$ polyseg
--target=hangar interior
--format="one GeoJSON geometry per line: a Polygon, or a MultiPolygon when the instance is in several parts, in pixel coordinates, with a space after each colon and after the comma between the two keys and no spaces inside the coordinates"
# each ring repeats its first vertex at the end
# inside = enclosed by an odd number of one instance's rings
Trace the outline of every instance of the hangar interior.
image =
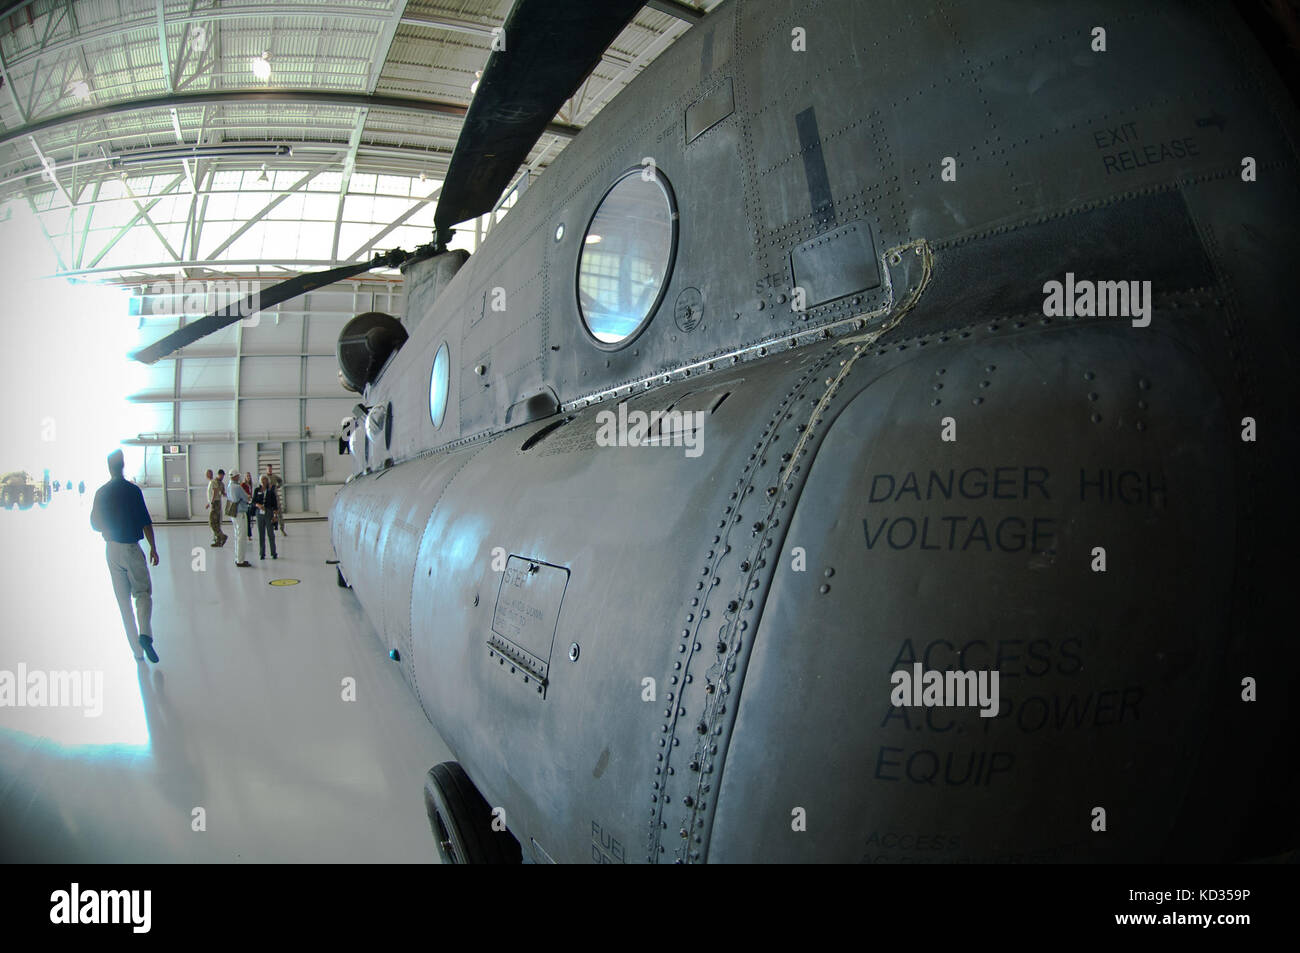
{"type": "MultiPolygon", "coordinates": [[[[443,176],[484,64],[511,5],[507,0],[352,0],[266,3],[241,0],[30,0],[0,10],[0,195],[10,221],[35,222],[48,274],[123,289],[142,344],[274,280],[367,259],[375,252],[428,242],[443,176]]],[[[340,423],[356,401],[337,382],[334,344],[345,321],[364,311],[404,312],[400,273],[388,268],[324,288],[256,315],[148,368],[133,379],[120,427],[151,512],[159,519],[203,518],[204,470],[236,461],[247,472],[272,464],[287,482],[287,513],[324,514],[347,472],[336,451],[340,423]],[[163,449],[182,449],[173,462],[172,495],[164,494],[163,449]]],[[[663,0],[645,6],[547,128],[493,212],[461,225],[449,247],[473,251],[533,180],[597,112],[718,0],[696,6],[663,0]]]]}
{"type": "MultiPolygon", "coordinates": [[[[125,354],[272,282],[428,242],[444,174],[509,0],[20,0],[0,4],[0,223],[6,255],[6,395],[19,416],[30,421],[4,469],[22,468],[45,487],[42,511],[6,514],[5,591],[39,592],[77,580],[76,597],[21,601],[0,667],[103,668],[106,698],[130,701],[122,718],[89,720],[33,709],[0,712],[0,845],[7,860],[205,860],[432,859],[419,788],[424,769],[449,755],[333,572],[325,513],[350,470],[338,447],[341,423],[358,399],[339,382],[334,345],[346,321],[368,310],[404,315],[401,273],[384,267],[257,313],[145,368],[125,354]],[[137,671],[121,645],[121,626],[97,537],[86,526],[91,494],[104,479],[104,454],[119,444],[156,525],[164,565],[153,569],[154,622],[161,664],[137,671]],[[205,469],[262,472],[268,464],[284,479],[289,530],[273,572],[297,583],[271,588],[253,536],[254,577],[231,568],[228,551],[208,547],[205,469]],[[362,704],[342,712],[335,702],[340,675],[357,677],[362,704]],[[206,804],[216,837],[189,838],[191,811],[206,804]]],[[[492,211],[458,227],[450,246],[472,252],[573,137],[638,74],[719,1],[649,0],[551,122],[492,211]]]]}

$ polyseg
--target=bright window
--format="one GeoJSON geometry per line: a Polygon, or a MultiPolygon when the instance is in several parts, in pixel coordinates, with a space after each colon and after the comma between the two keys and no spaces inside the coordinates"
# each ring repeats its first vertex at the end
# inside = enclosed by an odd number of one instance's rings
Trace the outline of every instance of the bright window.
{"type": "Polygon", "coordinates": [[[435,428],[441,427],[447,407],[449,387],[449,354],[448,345],[444,342],[438,350],[434,360],[431,374],[429,404],[431,420],[435,428]]]}
{"type": "Polygon", "coordinates": [[[579,310],[588,332],[602,345],[617,345],[629,342],[651,318],[665,287],[671,262],[676,231],[672,195],[658,170],[636,169],[622,176],[605,195],[583,237],[577,280],[579,310]]]}

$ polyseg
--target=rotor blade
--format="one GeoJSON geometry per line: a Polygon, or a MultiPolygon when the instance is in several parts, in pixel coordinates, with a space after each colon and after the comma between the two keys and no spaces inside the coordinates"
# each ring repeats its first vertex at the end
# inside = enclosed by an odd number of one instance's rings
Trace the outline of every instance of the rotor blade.
{"type": "Polygon", "coordinates": [[[644,0],[567,0],[563,4],[547,0],[517,0],[503,27],[504,46],[491,54],[471,103],[450,163],[436,210],[435,225],[440,242],[449,239],[453,225],[489,212],[563,103],[572,96],[614,40],[644,4],[644,0]]]}
{"type": "Polygon", "coordinates": [[[133,353],[130,357],[144,364],[152,364],[176,350],[183,347],[255,313],[332,283],[346,279],[388,263],[390,256],[379,255],[370,261],[297,276],[250,295],[169,334],[158,341],[133,353]]]}

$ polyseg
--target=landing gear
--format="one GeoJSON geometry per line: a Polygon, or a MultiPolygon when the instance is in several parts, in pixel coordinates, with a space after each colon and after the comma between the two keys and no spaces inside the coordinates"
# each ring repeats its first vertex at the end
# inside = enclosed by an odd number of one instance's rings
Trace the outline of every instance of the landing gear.
{"type": "Polygon", "coordinates": [[[443,863],[456,864],[514,864],[523,861],[519,843],[507,829],[493,830],[492,809],[477,790],[462,767],[457,762],[445,762],[432,768],[426,777],[424,797],[431,828],[443,863]]]}

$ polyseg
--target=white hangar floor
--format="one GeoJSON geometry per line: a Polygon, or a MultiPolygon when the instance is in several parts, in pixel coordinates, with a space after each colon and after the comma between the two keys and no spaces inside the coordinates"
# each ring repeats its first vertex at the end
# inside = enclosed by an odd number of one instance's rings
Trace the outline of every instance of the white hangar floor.
{"type": "Polygon", "coordinates": [[[159,566],[152,569],[157,666],[132,659],[105,566],[102,539],[88,527],[90,487],[84,500],[60,493],[45,510],[0,511],[0,577],[7,603],[0,643],[0,683],[8,676],[11,693],[0,702],[0,860],[32,862],[434,862],[437,856],[422,802],[423,776],[431,765],[451,758],[347,589],[337,587],[326,521],[291,522],[277,560],[259,561],[256,532],[247,552],[254,569],[235,568],[232,542],[210,549],[207,526],[158,526],[159,566]],[[33,690],[33,672],[54,686],[53,673],[79,674],[59,686],[66,702],[74,682],[87,688],[79,703],[52,707],[33,690]],[[344,679],[355,678],[355,701],[344,700],[344,679]],[[296,585],[271,586],[272,579],[299,579],[296,585]]]}

